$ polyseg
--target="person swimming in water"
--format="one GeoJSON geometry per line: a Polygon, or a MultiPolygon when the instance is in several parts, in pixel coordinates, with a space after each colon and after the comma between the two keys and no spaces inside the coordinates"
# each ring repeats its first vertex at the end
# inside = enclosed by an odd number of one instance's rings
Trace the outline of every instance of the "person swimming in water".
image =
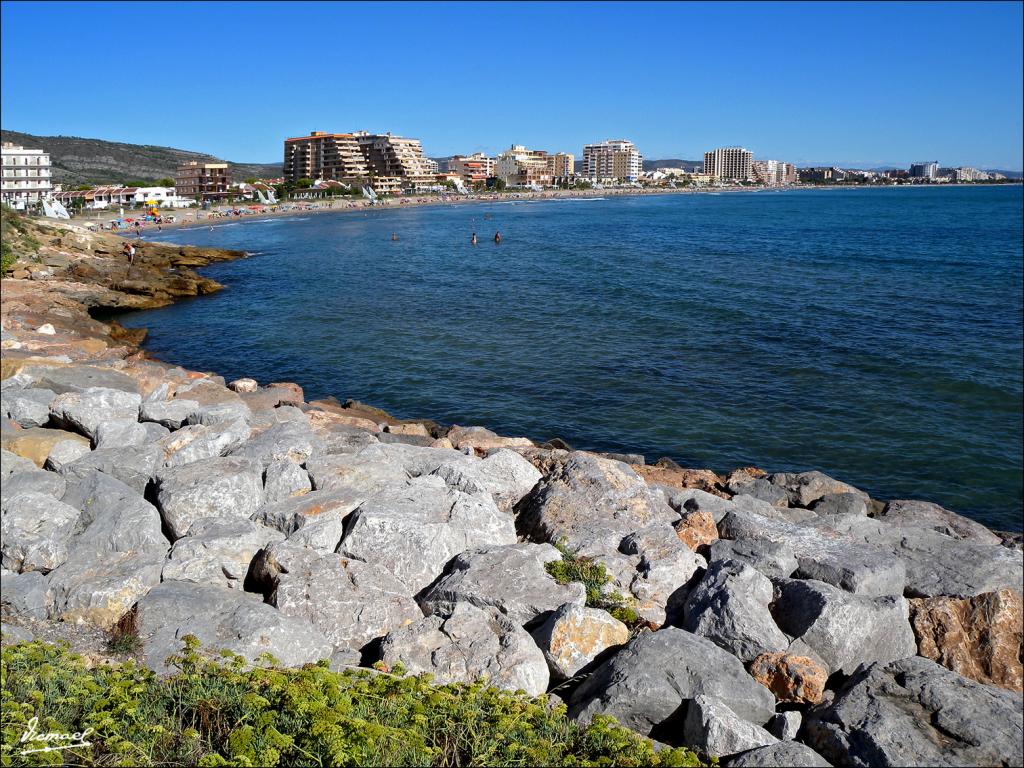
{"type": "Polygon", "coordinates": [[[397,233],[392,233],[391,238],[392,241],[397,241],[398,239],[397,233]]]}
{"type": "Polygon", "coordinates": [[[477,240],[477,236],[475,232],[473,232],[471,238],[471,243],[472,245],[476,245],[478,241],[477,240]]]}
{"type": "Polygon", "coordinates": [[[494,242],[499,245],[501,241],[501,237],[500,232],[496,232],[494,236],[494,242]]]}

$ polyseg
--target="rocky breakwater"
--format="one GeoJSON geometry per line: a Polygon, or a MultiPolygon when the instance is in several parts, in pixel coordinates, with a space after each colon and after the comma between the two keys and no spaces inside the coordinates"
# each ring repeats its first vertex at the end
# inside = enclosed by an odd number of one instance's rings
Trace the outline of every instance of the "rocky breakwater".
{"type": "Polygon", "coordinates": [[[132,628],[142,661],[159,672],[191,633],[208,649],[228,648],[254,661],[267,651],[289,666],[318,661],[429,672],[439,681],[488,680],[496,686],[562,698],[571,716],[584,722],[602,713],[659,742],[693,747],[730,765],[1022,765],[1021,596],[1024,560],[1019,542],[929,503],[903,500],[883,502],[819,472],[766,474],[750,468],[729,475],[545,446],[482,429],[402,421],[355,402],[307,401],[297,384],[225,380],[146,359],[86,312],[83,298],[119,289],[50,277],[4,280],[2,416],[2,614],[7,638],[132,628]],[[48,295],[50,307],[26,297],[48,295]]]}

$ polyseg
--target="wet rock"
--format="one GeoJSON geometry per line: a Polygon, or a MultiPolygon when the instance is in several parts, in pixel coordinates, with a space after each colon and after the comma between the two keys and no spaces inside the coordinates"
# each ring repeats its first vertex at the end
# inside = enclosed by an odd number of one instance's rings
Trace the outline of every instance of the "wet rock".
{"type": "Polygon", "coordinates": [[[709,565],[714,562],[724,560],[734,560],[746,563],[770,578],[788,578],[798,569],[798,562],[790,547],[783,543],[767,540],[737,539],[739,540],[719,540],[712,543],[709,552],[709,565]]]}
{"type": "Polygon", "coordinates": [[[265,502],[271,503],[307,493],[311,490],[311,483],[308,473],[296,462],[290,459],[281,459],[271,463],[267,468],[264,475],[265,502]]]}
{"type": "Polygon", "coordinates": [[[23,428],[41,427],[47,423],[50,417],[50,405],[56,397],[56,393],[47,389],[28,388],[4,393],[2,399],[2,409],[6,418],[10,418],[23,428]]]}
{"type": "Polygon", "coordinates": [[[389,668],[401,662],[411,674],[431,673],[436,683],[469,682],[484,679],[491,685],[508,690],[522,690],[531,695],[539,695],[546,690],[550,678],[544,656],[527,632],[506,617],[488,612],[467,603],[457,603],[449,615],[434,614],[388,634],[382,642],[381,658],[389,668]]]}
{"type": "Polygon", "coordinates": [[[190,419],[197,415],[200,409],[200,403],[186,398],[157,401],[145,401],[140,405],[139,417],[141,421],[157,423],[171,430],[177,430],[188,423],[190,419]]]}
{"type": "Polygon", "coordinates": [[[629,631],[626,625],[603,610],[585,607],[576,603],[568,603],[561,606],[549,616],[543,624],[532,633],[534,639],[543,652],[553,679],[569,679],[596,659],[598,655],[610,648],[624,644],[629,639],[629,631]]]}
{"type": "Polygon", "coordinates": [[[655,732],[656,737],[668,740],[679,731],[680,708],[700,695],[715,697],[729,702],[734,712],[744,720],[759,725],[765,722],[774,714],[775,702],[771,693],[751,678],[739,660],[706,639],[677,628],[664,628],[656,632],[644,633],[629,641],[628,645],[599,667],[579,687],[570,698],[569,713],[575,720],[588,721],[596,714],[611,715],[625,726],[645,735],[655,732]]]}
{"type": "Polygon", "coordinates": [[[738,561],[720,560],[709,565],[702,579],[690,594],[683,609],[683,628],[708,639],[746,663],[765,653],[786,650],[790,641],[776,625],[769,610],[774,594],[772,583],[768,578],[753,568],[738,561]]]}
{"type": "Polygon", "coordinates": [[[908,500],[894,500],[887,503],[879,519],[894,525],[904,527],[927,528],[955,539],[968,541],[975,544],[998,545],[1002,539],[983,525],[929,502],[908,500]]]}
{"type": "Polygon", "coordinates": [[[680,541],[692,550],[696,551],[700,547],[709,545],[719,538],[714,519],[710,513],[700,510],[693,512],[687,512],[673,526],[680,541]]]}
{"type": "Polygon", "coordinates": [[[63,440],[54,444],[50,451],[44,464],[45,468],[54,472],[58,472],[66,465],[89,453],[91,449],[87,441],[81,440],[63,440]]]}
{"type": "Polygon", "coordinates": [[[977,683],[924,658],[914,657],[870,665],[856,674],[830,704],[813,708],[805,719],[805,741],[833,763],[851,766],[918,766],[1021,765],[1024,761],[1024,731],[1020,695],[998,688],[977,683]]]}
{"type": "Polygon", "coordinates": [[[239,590],[186,582],[167,581],[160,584],[138,602],[137,619],[144,664],[158,672],[170,672],[165,662],[168,656],[181,652],[182,638],[187,634],[195,635],[208,653],[225,648],[241,655],[254,662],[264,653],[270,653],[285,666],[297,666],[330,657],[333,649],[329,641],[306,620],[288,616],[264,602],[257,596],[239,590]]]}
{"type": "Polygon", "coordinates": [[[456,554],[472,548],[516,543],[514,524],[509,516],[500,512],[488,494],[469,495],[446,487],[439,477],[417,477],[402,486],[388,488],[360,505],[353,514],[351,524],[338,550],[345,556],[383,565],[416,592],[430,584],[456,554]]]}
{"type": "Polygon", "coordinates": [[[250,436],[252,430],[242,418],[234,421],[209,426],[203,425],[191,425],[183,427],[157,442],[162,454],[162,465],[170,467],[184,466],[195,461],[222,456],[242,445],[250,436]]]}
{"type": "Polygon", "coordinates": [[[722,763],[727,768],[829,768],[831,764],[815,751],[806,745],[793,741],[781,741],[777,743],[764,746],[733,756],[722,763]]]}
{"type": "Polygon", "coordinates": [[[1022,625],[1024,617],[1021,592],[1005,589],[968,598],[937,597],[910,600],[910,619],[917,641],[919,655],[931,659],[964,676],[982,683],[996,685],[1020,693],[1024,687],[1024,670],[1022,666],[1022,625]]]}
{"type": "Polygon", "coordinates": [[[423,615],[406,587],[381,566],[348,559],[333,553],[324,553],[286,543],[272,545],[259,555],[253,565],[252,578],[263,587],[269,603],[288,616],[305,618],[336,646],[358,650],[372,640],[422,619],[423,615]]]}
{"type": "Polygon", "coordinates": [[[230,518],[248,518],[261,506],[263,499],[262,470],[249,459],[230,457],[218,457],[198,461],[179,467],[163,468],[156,476],[156,499],[167,530],[176,539],[185,535],[192,524],[205,517],[230,518]]]}
{"type": "Polygon", "coordinates": [[[683,726],[684,739],[688,745],[714,757],[727,756],[776,743],[777,739],[764,729],[739,717],[723,702],[715,698],[699,695],[688,705],[683,726]]]}
{"type": "Polygon", "coordinates": [[[67,559],[80,511],[56,500],[51,494],[23,492],[4,499],[2,520],[0,520],[0,551],[3,567],[18,572],[34,570],[46,573],[62,564],[67,559]]]}
{"type": "Polygon", "coordinates": [[[75,430],[95,440],[97,429],[102,422],[120,419],[129,419],[137,421],[142,396],[135,393],[112,389],[93,387],[80,392],[71,392],[59,395],[50,404],[50,414],[55,424],[64,428],[75,430]]]}
{"type": "Polygon", "coordinates": [[[516,452],[506,449],[499,449],[480,461],[472,462],[461,461],[444,463],[433,471],[451,487],[471,494],[485,492],[490,494],[500,510],[508,512],[532,489],[541,478],[541,473],[516,452]]]}
{"type": "Polygon", "coordinates": [[[193,523],[185,536],[175,541],[161,575],[162,581],[185,581],[241,589],[250,564],[257,552],[270,545],[284,540],[284,534],[259,523],[243,519],[204,518],[193,523]]]}
{"type": "Polygon", "coordinates": [[[776,652],[763,654],[754,659],[749,670],[752,677],[770,690],[779,702],[802,704],[816,704],[820,702],[828,677],[828,671],[819,663],[808,657],[776,652]]]}
{"type": "Polygon", "coordinates": [[[829,673],[840,670],[849,675],[861,663],[885,662],[914,655],[917,649],[909,621],[909,606],[904,598],[892,596],[866,597],[849,593],[825,583],[808,580],[780,580],[777,584],[778,594],[772,608],[772,615],[783,632],[799,641],[790,648],[791,652],[804,655],[805,648],[827,665],[829,673]]]}
{"type": "Polygon", "coordinates": [[[481,608],[493,608],[520,626],[532,623],[567,603],[583,606],[586,596],[584,585],[577,583],[561,585],[545,571],[545,563],[560,561],[561,555],[554,546],[523,543],[465,551],[458,555],[448,564],[444,574],[419,599],[426,614],[451,611],[455,603],[466,602],[481,608]]]}
{"type": "Polygon", "coordinates": [[[106,448],[95,450],[68,464],[62,466],[60,472],[69,482],[73,479],[82,479],[97,470],[113,477],[127,485],[140,494],[144,494],[159,465],[160,453],[156,445],[151,444],[142,446],[106,448]]]}

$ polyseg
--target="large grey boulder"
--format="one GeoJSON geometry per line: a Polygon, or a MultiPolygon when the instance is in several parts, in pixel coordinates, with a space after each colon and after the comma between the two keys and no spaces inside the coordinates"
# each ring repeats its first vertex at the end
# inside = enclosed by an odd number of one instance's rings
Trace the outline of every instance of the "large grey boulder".
{"type": "Polygon", "coordinates": [[[94,470],[79,477],[70,478],[62,501],[81,511],[78,521],[72,559],[91,556],[101,560],[105,555],[117,552],[148,552],[164,557],[170,546],[161,529],[161,519],[158,510],[135,490],[106,473],[94,470]]]}
{"type": "Polygon", "coordinates": [[[536,541],[555,543],[562,542],[573,551],[579,551],[593,541],[616,542],[632,532],[657,523],[671,523],[679,517],[664,500],[663,496],[651,490],[642,479],[626,464],[587,453],[573,452],[557,460],[553,468],[519,505],[517,525],[521,533],[536,541]]]}
{"type": "MultiPolygon", "coordinates": [[[[888,553],[824,526],[818,526],[817,521],[797,524],[782,520],[769,519],[746,511],[732,510],[719,522],[719,533],[723,539],[766,541],[787,545],[798,559],[798,577],[823,581],[857,594],[870,595],[902,595],[907,579],[906,568],[903,562],[888,553]]],[[[843,515],[842,520],[855,520],[855,516],[843,515]]]]}
{"type": "Polygon", "coordinates": [[[774,744],[761,747],[728,758],[721,763],[727,768],[830,768],[831,764],[815,751],[806,745],[793,741],[781,741],[774,744]]]}
{"type": "Polygon", "coordinates": [[[32,387],[48,389],[60,394],[71,392],[83,392],[91,388],[105,388],[138,394],[138,384],[132,377],[110,368],[86,365],[51,366],[47,365],[26,365],[21,370],[20,374],[32,387]]]}
{"type": "Polygon", "coordinates": [[[611,715],[627,727],[647,736],[661,725],[667,739],[670,733],[678,733],[678,724],[671,726],[679,716],[680,707],[691,702],[700,694],[727,701],[736,715],[756,725],[763,725],[775,712],[775,698],[769,690],[750,677],[740,660],[706,639],[680,629],[669,627],[637,636],[622,650],[595,670],[574,692],[569,702],[569,715],[575,719],[588,722],[595,714],[611,715]]]}
{"type": "Polygon", "coordinates": [[[317,549],[332,552],[336,550],[344,532],[345,519],[367,498],[364,494],[345,489],[312,492],[265,504],[253,515],[253,519],[279,531],[297,543],[317,549]]]}
{"type": "Polygon", "coordinates": [[[218,457],[226,454],[243,444],[250,437],[251,429],[242,418],[229,421],[216,423],[210,426],[204,425],[189,425],[181,428],[160,440],[158,444],[162,452],[162,465],[167,466],[182,466],[203,459],[218,457]]]}
{"type": "Polygon", "coordinates": [[[89,453],[92,449],[89,443],[79,440],[69,440],[57,441],[50,450],[44,465],[45,469],[55,472],[59,472],[66,465],[89,453]]]}
{"type": "Polygon", "coordinates": [[[76,509],[58,501],[51,495],[43,493],[23,492],[9,498],[5,498],[0,519],[0,553],[3,567],[18,572],[34,570],[46,573],[62,564],[67,558],[80,512],[76,509]]]}
{"type": "Polygon", "coordinates": [[[639,557],[634,565],[635,571],[621,572],[609,563],[609,557],[598,554],[597,561],[605,564],[613,578],[613,583],[635,599],[631,607],[643,618],[658,625],[665,623],[667,618],[680,610],[686,596],[688,587],[698,572],[707,566],[704,557],[694,552],[681,541],[673,528],[664,524],[654,524],[633,532],[619,542],[619,552],[629,557],[639,557]]]}
{"type": "Polygon", "coordinates": [[[307,493],[311,490],[311,483],[308,473],[300,464],[290,459],[281,459],[271,463],[264,472],[264,493],[266,502],[271,503],[307,493]]]}
{"type": "Polygon", "coordinates": [[[539,695],[548,688],[549,674],[543,654],[525,630],[502,615],[483,610],[467,603],[457,603],[449,614],[435,614],[387,634],[381,645],[381,659],[390,667],[400,663],[412,674],[431,673],[436,683],[471,682],[482,679],[494,686],[508,690],[522,690],[531,695],[539,695]]]}
{"type": "Polygon", "coordinates": [[[38,571],[30,571],[18,573],[4,569],[0,573],[0,614],[5,618],[15,618],[44,619],[48,617],[50,604],[46,591],[46,577],[38,571]]]}
{"type": "Polygon", "coordinates": [[[288,543],[272,545],[260,553],[253,564],[252,577],[264,590],[267,601],[286,615],[307,619],[336,647],[359,650],[370,641],[422,619],[423,615],[405,585],[380,566],[346,558],[333,553],[325,553],[288,543]]]}
{"type": "Polygon", "coordinates": [[[710,564],[703,577],[688,597],[683,612],[683,629],[703,636],[747,663],[763,653],[785,651],[790,641],[776,625],[769,610],[774,597],[772,581],[754,568],[737,561],[719,560],[710,564]]]}
{"type": "Polygon", "coordinates": [[[585,607],[575,603],[566,603],[549,615],[542,625],[530,633],[543,652],[553,678],[565,680],[574,676],[609,648],[622,645],[628,640],[629,630],[626,625],[603,610],[585,607]]]}
{"type": "Polygon", "coordinates": [[[131,447],[114,447],[95,450],[61,467],[60,472],[69,482],[86,478],[94,471],[100,471],[127,485],[140,494],[144,494],[159,466],[160,452],[156,445],[144,445],[131,447]]]}
{"type": "Polygon", "coordinates": [[[93,387],[80,392],[69,392],[57,396],[50,404],[50,416],[56,424],[64,428],[76,430],[90,438],[95,438],[98,426],[103,422],[118,419],[138,419],[141,396],[135,393],[100,387],[93,387]]]}
{"type": "Polygon", "coordinates": [[[31,461],[27,463],[31,466],[23,471],[13,472],[3,479],[2,489],[0,489],[0,504],[6,504],[7,500],[12,499],[19,494],[27,492],[38,493],[51,496],[58,499],[62,497],[65,489],[66,483],[63,477],[56,473],[38,469],[31,461]]]}
{"type": "Polygon", "coordinates": [[[26,472],[39,469],[35,463],[29,459],[25,458],[5,449],[0,449],[0,479],[6,481],[7,478],[16,473],[26,472]]]}
{"type": "Polygon", "coordinates": [[[766,729],[780,740],[785,741],[791,741],[797,738],[802,721],[802,715],[800,711],[792,710],[788,710],[775,714],[766,726],[766,729]]]}
{"type": "Polygon", "coordinates": [[[560,585],[545,569],[545,564],[561,560],[561,554],[551,545],[521,543],[466,551],[456,556],[449,564],[444,573],[420,598],[420,603],[426,613],[451,611],[455,603],[464,602],[483,608],[493,608],[521,627],[532,623],[567,603],[584,606],[586,598],[585,587],[579,583],[560,585]]]}
{"type": "Polygon", "coordinates": [[[199,404],[199,408],[188,417],[187,423],[191,425],[213,425],[225,422],[232,422],[240,419],[249,424],[252,419],[252,412],[239,395],[216,382],[209,379],[200,379],[193,383],[177,387],[173,398],[193,401],[199,404]]]}
{"type": "Polygon", "coordinates": [[[365,449],[353,454],[337,454],[317,456],[305,462],[314,490],[336,490],[345,489],[368,497],[386,487],[403,484],[410,476],[402,464],[377,453],[367,455],[369,449],[365,449]]]}
{"type": "Polygon", "coordinates": [[[448,488],[440,478],[431,476],[413,478],[402,486],[389,488],[361,504],[352,516],[351,522],[338,551],[346,556],[382,565],[389,569],[415,593],[430,584],[456,554],[471,548],[517,543],[512,518],[499,511],[488,493],[471,495],[448,488]]]}
{"type": "Polygon", "coordinates": [[[261,506],[263,498],[262,469],[250,459],[230,457],[217,457],[197,461],[183,466],[161,469],[156,478],[156,500],[168,532],[176,539],[185,535],[192,524],[205,517],[228,518],[248,518],[261,506]]]}
{"type": "Polygon", "coordinates": [[[726,513],[736,508],[736,504],[732,501],[699,489],[681,489],[662,485],[657,487],[664,495],[671,507],[681,515],[694,512],[703,511],[711,515],[716,525],[724,517],[726,513]]]}
{"type": "Polygon", "coordinates": [[[789,506],[789,496],[785,490],[773,484],[767,478],[754,478],[741,482],[733,482],[728,485],[728,491],[736,496],[748,496],[768,503],[775,507],[784,508],[789,506]]]}
{"type": "Polygon", "coordinates": [[[711,543],[708,557],[709,565],[717,561],[732,560],[743,562],[770,578],[789,578],[798,569],[798,562],[790,547],[784,543],[766,540],[740,539],[736,540],[720,539],[711,543]]]}
{"type": "Polygon", "coordinates": [[[737,716],[724,702],[712,697],[699,695],[688,705],[683,726],[683,736],[687,745],[714,757],[724,757],[760,747],[777,743],[778,739],[764,729],[737,716]]]}
{"type": "Polygon", "coordinates": [[[361,450],[358,455],[365,461],[394,463],[402,467],[409,477],[418,477],[432,474],[443,464],[454,462],[477,462],[475,458],[455,450],[443,448],[432,448],[400,444],[385,444],[377,443],[361,450]]]}
{"type": "Polygon", "coordinates": [[[182,651],[184,635],[193,634],[208,653],[222,648],[240,654],[252,663],[268,652],[285,666],[298,666],[330,657],[333,649],[329,641],[305,619],[287,616],[255,595],[238,590],[188,582],[166,581],[153,589],[137,603],[137,623],[144,663],[157,672],[170,672],[165,662],[168,657],[182,651]]]}
{"type": "Polygon", "coordinates": [[[868,499],[862,495],[854,493],[829,493],[811,503],[810,508],[818,515],[842,515],[847,514],[864,516],[868,514],[868,499]]]}
{"type": "MultiPolygon", "coordinates": [[[[102,421],[96,428],[93,444],[96,449],[127,447],[142,445],[149,441],[150,434],[146,427],[136,419],[127,418],[102,421]]],[[[152,438],[154,442],[163,436],[157,435],[152,438]]]]}
{"type": "Polygon", "coordinates": [[[498,449],[480,461],[467,462],[463,460],[446,462],[433,471],[450,486],[469,494],[484,492],[490,493],[499,509],[508,512],[532,489],[541,478],[541,473],[528,461],[518,453],[509,449],[498,449]]]}
{"type": "Polygon", "coordinates": [[[260,550],[285,538],[281,532],[251,520],[232,518],[204,518],[192,523],[186,535],[175,542],[163,567],[161,579],[165,581],[186,581],[242,589],[251,561],[260,550]]]}
{"type": "Polygon", "coordinates": [[[323,450],[323,440],[314,434],[308,424],[293,422],[276,423],[262,432],[254,436],[238,447],[232,450],[230,455],[251,459],[259,464],[264,470],[277,460],[288,459],[301,463],[323,450]]]}
{"type": "Polygon", "coordinates": [[[1019,766],[1024,764],[1024,717],[1021,694],[975,682],[926,659],[916,657],[874,664],[860,670],[837,694],[833,702],[813,708],[805,719],[805,741],[833,763],[846,766],[973,766],[992,765],[1019,766]]]}
{"type": "Polygon", "coordinates": [[[33,388],[5,391],[2,397],[2,409],[6,418],[10,418],[23,428],[27,428],[44,426],[50,418],[50,405],[57,395],[53,390],[33,388]]]}
{"type": "Polygon", "coordinates": [[[956,539],[984,545],[998,545],[1002,542],[999,537],[983,525],[929,502],[910,500],[894,500],[887,503],[878,519],[897,526],[920,528],[926,528],[956,539]]]}
{"type": "Polygon", "coordinates": [[[769,476],[769,481],[786,492],[790,506],[808,507],[814,502],[829,494],[851,493],[861,497],[866,501],[870,499],[865,492],[818,471],[809,471],[798,473],[776,473],[769,476]]]}
{"type": "Polygon", "coordinates": [[[189,419],[198,413],[201,406],[198,402],[184,398],[179,398],[171,400],[144,400],[140,406],[139,415],[140,421],[157,423],[171,430],[176,430],[188,423],[189,419]]]}
{"type": "Polygon", "coordinates": [[[840,670],[849,675],[860,663],[885,662],[917,654],[917,645],[909,620],[909,606],[905,598],[892,596],[866,597],[849,593],[825,583],[809,580],[780,580],[777,584],[778,594],[772,606],[772,615],[783,632],[797,640],[789,652],[800,653],[808,649],[827,666],[829,673],[840,670]]]}

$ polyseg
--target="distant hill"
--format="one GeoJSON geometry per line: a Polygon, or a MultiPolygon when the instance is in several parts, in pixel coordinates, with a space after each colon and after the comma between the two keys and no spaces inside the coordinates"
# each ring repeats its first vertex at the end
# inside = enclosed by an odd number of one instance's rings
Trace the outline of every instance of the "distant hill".
{"type": "MultiPolygon", "coordinates": [[[[2,129],[2,141],[46,150],[51,156],[53,183],[67,185],[90,184],[117,184],[132,181],[150,181],[162,178],[173,178],[176,168],[183,162],[194,160],[204,162],[219,161],[211,155],[166,147],[132,144],[77,137],[59,136],[39,136],[2,129]]],[[[282,175],[281,163],[254,164],[228,162],[230,167],[232,181],[240,181],[246,178],[276,177],[282,175]]]]}
{"type": "Polygon", "coordinates": [[[679,168],[690,171],[699,171],[703,169],[703,161],[694,160],[672,159],[663,159],[651,160],[645,159],[643,162],[643,171],[652,171],[658,168],[679,168]]]}

